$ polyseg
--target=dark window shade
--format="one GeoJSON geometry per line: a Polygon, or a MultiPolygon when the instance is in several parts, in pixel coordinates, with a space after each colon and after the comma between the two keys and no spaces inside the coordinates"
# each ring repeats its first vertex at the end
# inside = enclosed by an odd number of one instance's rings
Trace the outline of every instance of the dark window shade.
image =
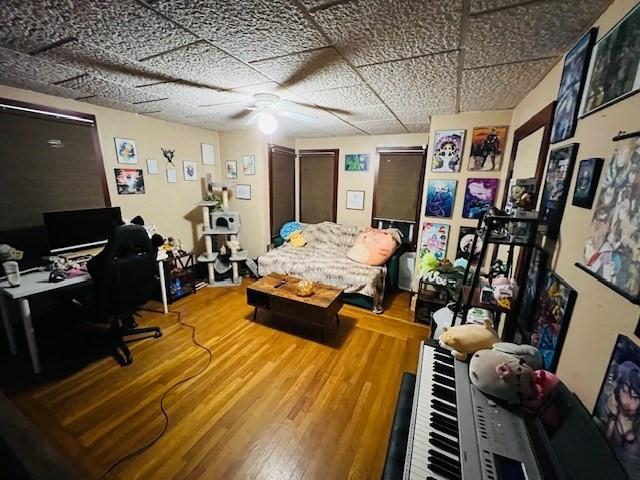
{"type": "Polygon", "coordinates": [[[423,152],[415,153],[389,153],[381,152],[374,197],[374,206],[373,219],[385,219],[401,221],[415,222],[417,217],[420,203],[420,193],[423,180],[423,152]]]}
{"type": "Polygon", "coordinates": [[[16,113],[10,111],[0,112],[0,157],[2,161],[2,173],[0,177],[0,230],[2,238],[20,244],[20,232],[42,232],[42,212],[48,211],[104,207],[106,203],[103,187],[104,175],[101,159],[97,159],[93,133],[94,125],[40,116],[16,113]],[[49,140],[61,141],[60,147],[53,147],[48,144],[49,140]]]}
{"type": "Polygon", "coordinates": [[[299,168],[300,172],[300,221],[306,223],[317,223],[325,221],[336,221],[336,191],[337,157],[335,153],[307,153],[301,152],[299,168]]]}
{"type": "Polygon", "coordinates": [[[271,223],[271,236],[277,236],[283,224],[287,222],[295,220],[295,153],[291,150],[283,150],[273,146],[270,150],[270,201],[271,223]]]}

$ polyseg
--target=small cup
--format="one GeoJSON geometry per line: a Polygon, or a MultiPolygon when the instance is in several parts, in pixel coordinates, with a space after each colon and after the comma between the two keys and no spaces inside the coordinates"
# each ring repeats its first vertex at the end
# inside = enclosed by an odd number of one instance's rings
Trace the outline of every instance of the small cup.
{"type": "Polygon", "coordinates": [[[5,272],[7,276],[8,281],[11,286],[16,287],[20,285],[20,273],[18,263],[15,261],[5,261],[2,265],[5,272]]]}

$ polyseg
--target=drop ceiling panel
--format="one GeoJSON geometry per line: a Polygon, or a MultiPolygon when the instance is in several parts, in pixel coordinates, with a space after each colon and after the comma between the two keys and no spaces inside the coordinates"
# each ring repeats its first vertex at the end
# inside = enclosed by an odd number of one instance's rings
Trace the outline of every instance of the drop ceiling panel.
{"type": "Polygon", "coordinates": [[[452,52],[364,67],[360,67],[359,70],[368,83],[393,110],[407,110],[414,111],[419,110],[448,109],[452,114],[455,107],[456,84],[458,60],[458,53],[452,52]]]}
{"type": "Polygon", "coordinates": [[[338,109],[349,110],[366,106],[377,105],[381,104],[380,100],[374,94],[366,85],[356,85],[358,86],[345,87],[305,93],[305,98],[320,106],[338,109]]]}
{"type": "Polygon", "coordinates": [[[430,130],[430,124],[428,123],[407,123],[409,124],[405,124],[405,125],[410,133],[428,133],[430,130]]]}
{"type": "Polygon", "coordinates": [[[16,76],[9,72],[3,71],[5,72],[0,72],[0,84],[6,85],[12,87],[29,90],[59,97],[74,99],[78,97],[78,92],[74,90],[49,84],[35,80],[31,80],[22,76],[16,76]]]}
{"type": "Polygon", "coordinates": [[[98,95],[90,97],[81,99],[80,101],[100,106],[128,112],[133,113],[138,113],[146,111],[146,107],[143,105],[136,105],[124,102],[122,102],[109,98],[98,95]]]}
{"type": "Polygon", "coordinates": [[[141,90],[163,98],[168,98],[195,106],[206,105],[211,105],[228,103],[239,100],[240,96],[229,91],[220,91],[204,87],[198,87],[183,83],[177,82],[168,82],[137,87],[141,90]]]}
{"type": "Polygon", "coordinates": [[[320,119],[312,123],[312,127],[325,132],[331,136],[344,136],[365,135],[365,132],[362,131],[355,127],[337,119],[332,120],[324,119],[320,119]]]}
{"type": "Polygon", "coordinates": [[[513,6],[528,1],[526,0],[471,0],[470,5],[470,12],[475,13],[506,7],[513,6]]]}
{"type": "Polygon", "coordinates": [[[310,23],[295,3],[287,0],[241,0],[227,1],[205,0],[197,2],[186,0],[161,0],[153,3],[155,7],[172,18],[223,49],[245,61],[253,61],[326,46],[327,44],[322,35],[310,23]]]}
{"type": "Polygon", "coordinates": [[[167,75],[194,83],[201,86],[206,86],[219,89],[226,89],[255,84],[268,81],[266,77],[205,42],[200,42],[184,47],[144,60],[142,63],[167,75]]]}
{"type": "Polygon", "coordinates": [[[517,61],[529,60],[552,56],[559,57],[566,51],[585,29],[610,2],[610,0],[571,0],[560,2],[540,2],[517,6],[509,9],[507,14],[503,11],[470,17],[464,68],[500,64],[517,61]]]}
{"type": "Polygon", "coordinates": [[[407,111],[403,110],[399,110],[394,112],[401,121],[406,124],[409,123],[429,123],[429,113],[424,110],[411,110],[407,111]]]}
{"type": "Polygon", "coordinates": [[[352,123],[355,122],[363,122],[377,120],[381,120],[394,119],[392,112],[384,105],[377,105],[369,107],[351,109],[348,114],[339,114],[340,117],[352,123]]]}
{"type": "Polygon", "coordinates": [[[57,84],[66,88],[70,88],[78,92],[78,97],[95,96],[101,96],[118,102],[134,104],[136,103],[159,99],[160,98],[150,93],[137,89],[114,83],[87,75],[67,80],[57,84]]]}
{"type": "Polygon", "coordinates": [[[255,62],[252,65],[273,79],[281,83],[287,82],[292,90],[307,91],[322,90],[353,85],[361,83],[359,76],[337,53],[332,47],[308,52],[300,53],[274,59],[255,62]]]}
{"type": "Polygon", "coordinates": [[[532,89],[556,63],[556,58],[537,61],[466,70],[463,73],[461,93],[461,110],[465,111],[478,110],[507,109],[515,107],[528,91],[532,89]]]}
{"type": "Polygon", "coordinates": [[[43,83],[52,83],[67,79],[81,74],[82,72],[50,62],[45,59],[28,55],[5,48],[0,47],[0,75],[3,76],[36,80],[43,83]]]}
{"type": "Polygon", "coordinates": [[[390,119],[388,120],[378,120],[363,122],[355,122],[354,125],[371,135],[386,134],[396,134],[407,133],[407,131],[396,119],[390,119]]]}
{"type": "Polygon", "coordinates": [[[403,1],[383,0],[358,0],[338,4],[311,14],[334,43],[354,65],[364,65],[454,49],[458,47],[460,32],[461,0],[407,0],[403,1]]]}

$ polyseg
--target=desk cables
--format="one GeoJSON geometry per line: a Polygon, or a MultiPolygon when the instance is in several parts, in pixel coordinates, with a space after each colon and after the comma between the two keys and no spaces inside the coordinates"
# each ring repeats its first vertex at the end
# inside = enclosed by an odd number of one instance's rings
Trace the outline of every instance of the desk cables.
{"type": "MultiPolygon", "coordinates": [[[[168,430],[169,422],[169,417],[164,405],[164,402],[169,393],[170,393],[179,386],[199,376],[205,372],[211,364],[213,356],[211,350],[197,341],[195,335],[197,330],[194,326],[182,321],[182,312],[176,310],[167,312],[177,315],[177,323],[191,330],[191,339],[193,344],[207,352],[208,359],[203,368],[196,373],[176,382],[169,387],[162,395],[159,402],[160,410],[164,420],[163,426],[161,430],[153,439],[143,446],[115,461],[100,477],[101,480],[105,478],[115,469],[120,465],[132,458],[144,452],[150,448],[160,440],[168,430]]],[[[140,310],[156,313],[163,313],[156,310],[146,309],[144,308],[140,310]]]]}

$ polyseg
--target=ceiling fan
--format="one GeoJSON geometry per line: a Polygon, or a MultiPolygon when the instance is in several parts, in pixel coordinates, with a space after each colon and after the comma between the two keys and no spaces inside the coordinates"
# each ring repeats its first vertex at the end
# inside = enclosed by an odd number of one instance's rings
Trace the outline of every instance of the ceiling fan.
{"type": "MultiPolygon", "coordinates": [[[[271,93],[258,93],[253,95],[253,102],[247,106],[241,111],[231,117],[233,119],[242,119],[247,118],[246,125],[251,125],[257,122],[259,130],[266,134],[273,134],[277,128],[277,117],[284,117],[307,122],[317,119],[315,116],[296,110],[297,105],[302,105],[292,101],[281,99],[278,95],[271,93]]],[[[314,107],[310,105],[304,105],[306,107],[314,107]]]]}

